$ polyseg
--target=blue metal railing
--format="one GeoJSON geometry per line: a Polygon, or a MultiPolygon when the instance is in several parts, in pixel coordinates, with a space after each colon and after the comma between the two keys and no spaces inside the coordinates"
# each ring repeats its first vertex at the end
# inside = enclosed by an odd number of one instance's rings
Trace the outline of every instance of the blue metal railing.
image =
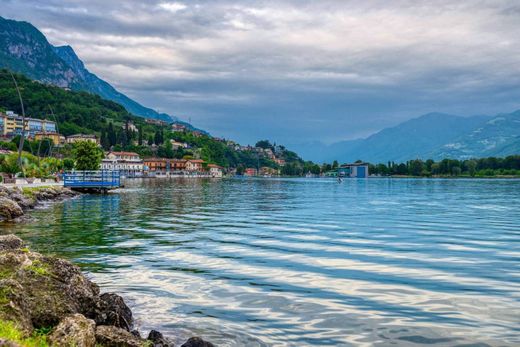
{"type": "Polygon", "coordinates": [[[63,176],[64,187],[79,188],[106,189],[117,188],[121,186],[121,176],[119,171],[99,170],[101,171],[76,171],[65,173],[63,176]]]}

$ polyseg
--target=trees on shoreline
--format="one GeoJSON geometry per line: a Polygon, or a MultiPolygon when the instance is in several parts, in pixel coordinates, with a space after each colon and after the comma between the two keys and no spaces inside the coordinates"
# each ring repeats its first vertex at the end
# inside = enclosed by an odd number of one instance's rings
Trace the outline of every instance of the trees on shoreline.
{"type": "Polygon", "coordinates": [[[461,176],[474,177],[511,176],[520,176],[520,155],[512,155],[503,158],[495,157],[467,159],[468,160],[446,159],[436,162],[430,159],[424,161],[420,159],[411,160],[404,163],[389,162],[386,164],[369,164],[369,170],[371,174],[386,176],[391,176],[400,175],[404,176],[427,177],[435,176],[452,177],[457,177],[461,176]]]}

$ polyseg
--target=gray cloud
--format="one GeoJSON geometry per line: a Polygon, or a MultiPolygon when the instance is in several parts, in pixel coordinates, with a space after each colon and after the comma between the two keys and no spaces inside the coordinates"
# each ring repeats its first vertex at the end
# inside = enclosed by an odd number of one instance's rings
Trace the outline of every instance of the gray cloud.
{"type": "Polygon", "coordinates": [[[440,111],[465,115],[509,111],[519,107],[520,76],[520,7],[516,1],[436,1],[431,3],[408,1],[229,1],[118,1],[78,0],[73,2],[28,0],[4,2],[2,16],[29,21],[42,30],[53,44],[70,44],[91,70],[147,106],[186,118],[191,117],[194,123],[216,134],[250,143],[259,138],[269,138],[282,142],[298,142],[319,140],[327,142],[364,136],[381,128],[427,112],[440,111]]]}

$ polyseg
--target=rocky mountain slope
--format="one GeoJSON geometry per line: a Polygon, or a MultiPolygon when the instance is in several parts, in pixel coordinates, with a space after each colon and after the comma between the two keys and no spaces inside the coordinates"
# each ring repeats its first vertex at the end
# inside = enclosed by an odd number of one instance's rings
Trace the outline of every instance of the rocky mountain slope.
{"type": "Polygon", "coordinates": [[[78,91],[85,91],[96,94],[104,98],[122,104],[130,113],[143,117],[163,120],[169,122],[176,119],[166,114],[157,112],[149,108],[143,106],[119,92],[108,83],[87,70],[82,62],[70,46],[55,47],[49,43],[44,35],[30,23],[11,20],[0,17],[0,68],[5,68],[25,75],[35,80],[78,91]]]}

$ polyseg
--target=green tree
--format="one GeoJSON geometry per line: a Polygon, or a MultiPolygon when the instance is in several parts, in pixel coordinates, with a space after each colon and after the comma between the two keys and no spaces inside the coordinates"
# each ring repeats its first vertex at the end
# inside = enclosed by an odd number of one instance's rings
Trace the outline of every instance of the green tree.
{"type": "Polygon", "coordinates": [[[117,141],[117,135],[114,129],[112,122],[110,122],[108,126],[107,134],[108,138],[108,142],[109,146],[112,146],[116,145],[117,141]]]}
{"type": "Polygon", "coordinates": [[[477,162],[474,160],[468,160],[465,164],[466,167],[469,175],[473,177],[475,176],[476,172],[477,162]]]}
{"type": "Polygon", "coordinates": [[[81,170],[98,170],[103,156],[103,152],[96,144],[89,141],[79,141],[74,144],[73,154],[75,161],[75,165],[76,169],[81,170]]]}
{"type": "Polygon", "coordinates": [[[106,131],[104,129],[101,131],[100,140],[101,146],[106,150],[108,150],[110,147],[110,145],[106,131]]]}
{"type": "Polygon", "coordinates": [[[141,146],[143,145],[143,128],[141,124],[138,129],[138,145],[141,146]]]}
{"type": "Polygon", "coordinates": [[[67,171],[74,169],[74,160],[70,158],[65,158],[63,161],[63,169],[67,171]]]}

